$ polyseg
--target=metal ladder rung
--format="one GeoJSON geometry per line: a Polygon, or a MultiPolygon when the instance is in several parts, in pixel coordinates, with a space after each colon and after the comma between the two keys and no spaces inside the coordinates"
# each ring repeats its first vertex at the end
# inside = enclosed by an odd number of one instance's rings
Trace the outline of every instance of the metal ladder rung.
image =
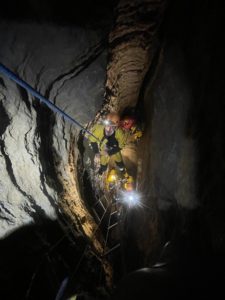
{"type": "Polygon", "coordinates": [[[117,213],[119,212],[117,210],[113,212],[112,211],[111,216],[112,216],[117,213]]]}
{"type": "Polygon", "coordinates": [[[109,255],[108,254],[115,250],[119,247],[120,247],[120,243],[119,243],[110,249],[105,253],[104,252],[103,256],[109,255]]]}
{"type": "Polygon", "coordinates": [[[118,226],[118,222],[117,222],[113,224],[108,227],[108,231],[109,230],[116,226],[117,224],[118,226]]]}
{"type": "Polygon", "coordinates": [[[100,199],[92,206],[94,207],[99,203],[103,209],[105,213],[106,209],[101,200],[100,199]]]}

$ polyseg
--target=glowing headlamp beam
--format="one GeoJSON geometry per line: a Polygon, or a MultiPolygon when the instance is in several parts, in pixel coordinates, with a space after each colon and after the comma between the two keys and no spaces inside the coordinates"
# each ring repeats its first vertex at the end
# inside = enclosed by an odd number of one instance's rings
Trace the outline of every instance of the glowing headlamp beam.
{"type": "Polygon", "coordinates": [[[109,120],[105,120],[104,119],[103,124],[107,126],[110,125],[110,121],[109,120]]]}
{"type": "Polygon", "coordinates": [[[122,191],[120,195],[119,200],[130,208],[133,207],[137,206],[141,206],[140,198],[140,194],[135,191],[122,191]]]}
{"type": "Polygon", "coordinates": [[[106,119],[105,119],[102,121],[103,125],[108,126],[113,126],[111,127],[115,126],[116,128],[117,125],[111,121],[106,119]]]}

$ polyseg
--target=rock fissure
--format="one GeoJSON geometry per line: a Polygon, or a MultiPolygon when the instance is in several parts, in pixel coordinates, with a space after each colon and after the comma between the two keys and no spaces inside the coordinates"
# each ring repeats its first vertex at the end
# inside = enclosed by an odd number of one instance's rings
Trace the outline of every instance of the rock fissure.
{"type": "Polygon", "coordinates": [[[18,190],[22,195],[28,198],[28,196],[20,187],[17,183],[13,170],[12,164],[10,158],[5,151],[5,145],[4,140],[0,140],[0,144],[1,152],[5,160],[6,168],[9,176],[13,184],[18,190]]]}
{"type": "MultiPolygon", "coordinates": [[[[66,134],[65,129],[66,131],[66,125],[65,120],[66,119],[62,118],[63,126],[62,127],[63,135],[62,136],[65,144],[65,148],[68,152],[69,151],[68,144],[68,139],[66,138],[66,134]]],[[[71,127],[70,130],[72,130],[71,127]]]]}
{"type": "MultiPolygon", "coordinates": [[[[49,186],[53,186],[57,192],[61,192],[61,185],[59,181],[55,169],[51,167],[54,166],[54,154],[52,148],[52,138],[53,126],[55,122],[55,115],[47,108],[41,104],[37,103],[35,106],[37,114],[36,119],[37,124],[36,131],[36,135],[40,135],[40,142],[38,146],[38,154],[42,167],[42,169],[40,173],[41,181],[43,185],[43,189],[46,193],[45,185],[45,181],[49,186]],[[46,161],[46,157],[48,158],[46,161]]],[[[51,197],[50,199],[53,205],[54,201],[51,197]]]]}
{"type": "Polygon", "coordinates": [[[24,138],[24,145],[28,154],[30,155],[31,160],[35,166],[35,164],[34,155],[30,148],[30,145],[29,136],[28,136],[31,131],[32,131],[32,127],[30,127],[30,129],[25,133],[24,138]]]}
{"type": "Polygon", "coordinates": [[[0,202],[0,205],[1,211],[5,211],[1,213],[1,218],[5,218],[5,220],[10,221],[12,224],[13,222],[13,218],[14,220],[15,216],[11,211],[11,210],[7,208],[4,204],[5,203],[0,202]],[[5,213],[11,217],[11,218],[5,216],[4,213],[5,213]]]}
{"type": "Polygon", "coordinates": [[[5,83],[2,77],[0,77],[0,84],[5,90],[6,86],[5,83]]]}
{"type": "Polygon", "coordinates": [[[0,102],[0,126],[1,124],[0,129],[0,136],[2,136],[6,130],[7,128],[10,124],[10,118],[7,113],[4,107],[3,103],[6,98],[4,95],[4,100],[3,98],[0,102]]]}
{"type": "MultiPolygon", "coordinates": [[[[31,104],[30,104],[28,92],[23,88],[18,85],[17,86],[17,87],[19,91],[21,98],[25,103],[27,108],[29,112],[30,113],[31,113],[31,104]]],[[[29,114],[26,115],[30,116],[30,114],[29,114]]]]}

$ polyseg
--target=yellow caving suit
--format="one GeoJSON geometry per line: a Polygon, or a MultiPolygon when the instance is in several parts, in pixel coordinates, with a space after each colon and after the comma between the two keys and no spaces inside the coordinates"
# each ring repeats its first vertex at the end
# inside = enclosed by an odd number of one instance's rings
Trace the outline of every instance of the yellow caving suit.
{"type": "Polygon", "coordinates": [[[105,132],[105,128],[104,125],[100,124],[96,124],[91,130],[92,134],[98,138],[98,142],[93,136],[89,136],[88,138],[91,143],[92,148],[95,153],[100,153],[100,163],[104,168],[104,172],[107,168],[109,161],[111,157],[120,169],[125,169],[123,162],[122,156],[120,151],[126,144],[128,136],[121,128],[117,128],[114,133],[110,136],[106,136],[105,132]]]}

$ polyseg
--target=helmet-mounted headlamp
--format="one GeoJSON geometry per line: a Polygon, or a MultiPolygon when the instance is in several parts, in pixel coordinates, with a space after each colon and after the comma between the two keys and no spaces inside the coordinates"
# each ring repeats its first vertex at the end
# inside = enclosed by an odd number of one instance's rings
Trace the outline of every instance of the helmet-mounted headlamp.
{"type": "Polygon", "coordinates": [[[108,119],[104,119],[102,122],[103,125],[106,126],[117,127],[118,125],[113,122],[113,121],[108,119]]]}

